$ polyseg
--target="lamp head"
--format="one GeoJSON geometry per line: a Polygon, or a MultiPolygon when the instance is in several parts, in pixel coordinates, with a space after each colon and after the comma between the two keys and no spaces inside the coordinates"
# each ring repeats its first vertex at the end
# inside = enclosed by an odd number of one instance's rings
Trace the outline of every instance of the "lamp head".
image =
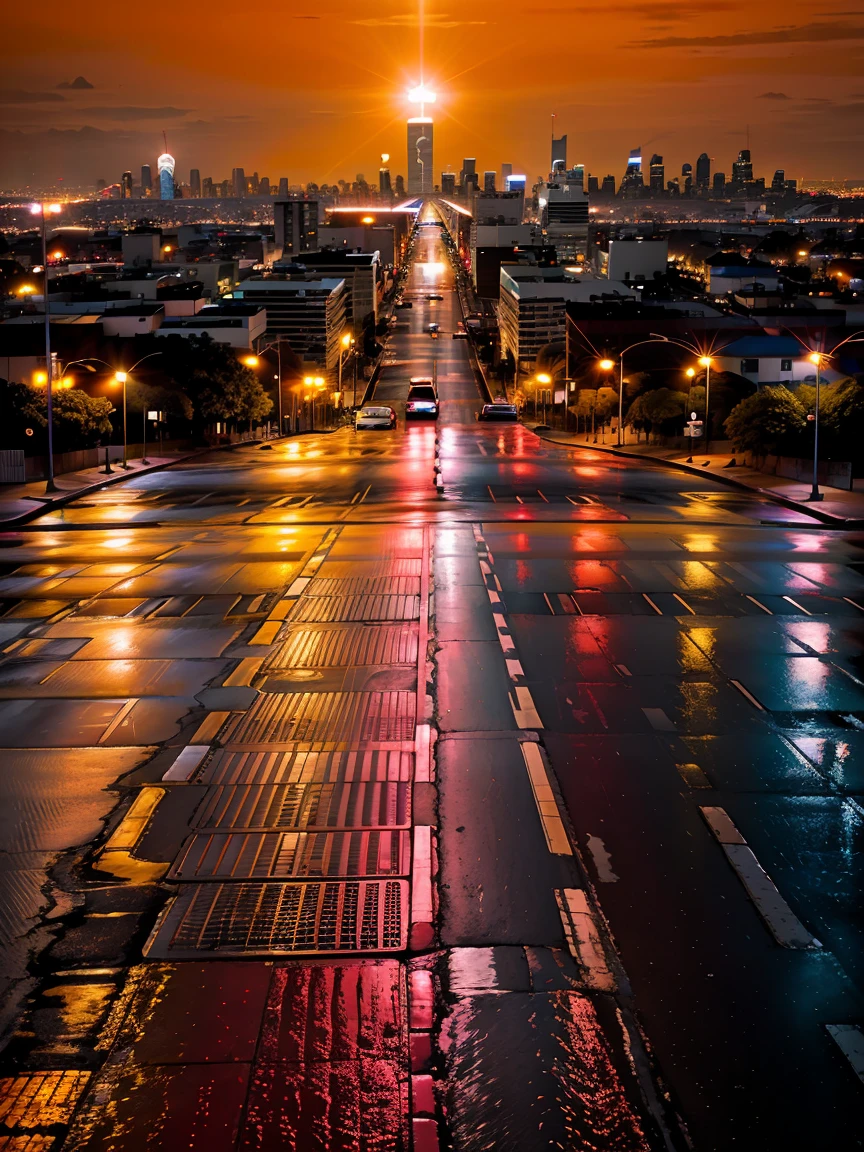
{"type": "Polygon", "coordinates": [[[598,361],[599,368],[604,371],[608,371],[614,368],[614,361],[608,358],[604,358],[598,361]]]}

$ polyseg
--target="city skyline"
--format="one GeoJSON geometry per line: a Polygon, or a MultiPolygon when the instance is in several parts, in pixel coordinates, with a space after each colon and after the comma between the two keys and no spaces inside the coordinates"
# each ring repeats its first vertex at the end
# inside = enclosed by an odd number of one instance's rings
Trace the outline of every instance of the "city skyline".
{"type": "MultiPolygon", "coordinates": [[[[766,168],[784,167],[797,178],[856,178],[864,96],[858,78],[864,24],[851,8],[814,13],[802,3],[768,5],[756,15],[734,0],[713,6],[710,15],[686,6],[625,0],[602,13],[538,4],[518,10],[518,18],[547,30],[554,24],[557,41],[595,46],[565,69],[548,56],[511,59],[513,22],[505,9],[463,4],[457,14],[428,4],[425,19],[425,80],[440,93],[435,112],[436,172],[474,154],[486,168],[508,161],[533,176],[546,171],[551,122],[570,138],[571,158],[599,173],[620,171],[620,158],[638,140],[645,152],[662,151],[674,166],[706,150],[724,168],[747,142],[766,168]]],[[[260,21],[235,30],[233,12],[219,2],[208,16],[214,29],[229,30],[241,53],[254,32],[253,64],[236,68],[230,82],[207,61],[187,52],[182,70],[132,34],[124,44],[122,60],[100,43],[118,30],[57,31],[57,5],[9,15],[9,35],[17,44],[41,44],[11,61],[0,97],[4,123],[0,185],[7,187],[59,180],[79,186],[157,161],[164,131],[180,172],[192,167],[228,173],[238,165],[288,177],[293,184],[373,173],[381,150],[391,152],[393,172],[406,171],[403,124],[410,108],[404,94],[422,78],[416,40],[418,17],[406,4],[384,3],[373,17],[360,14],[338,0],[328,11],[282,14],[262,7],[259,17],[299,49],[286,69],[259,58],[260,21]]],[[[180,12],[175,18],[177,36],[194,37],[194,15],[180,12]]]]}

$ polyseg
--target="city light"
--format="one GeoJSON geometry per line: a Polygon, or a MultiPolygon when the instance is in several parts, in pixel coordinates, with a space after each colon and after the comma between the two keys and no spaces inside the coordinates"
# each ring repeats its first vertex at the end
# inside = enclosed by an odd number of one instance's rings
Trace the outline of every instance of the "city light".
{"type": "Polygon", "coordinates": [[[426,87],[423,83],[409,90],[408,95],[409,102],[419,104],[435,103],[437,97],[435,92],[426,87]]]}
{"type": "Polygon", "coordinates": [[[127,382],[128,376],[127,372],[119,370],[114,372],[114,382],[117,384],[124,384],[127,382]]]}
{"type": "Polygon", "coordinates": [[[369,225],[374,223],[374,217],[368,215],[361,218],[361,223],[369,225]]]}
{"type": "Polygon", "coordinates": [[[685,375],[692,380],[696,376],[696,372],[694,368],[690,367],[690,368],[686,369],[685,375]]]}
{"type": "Polygon", "coordinates": [[[25,296],[33,294],[38,290],[34,286],[29,284],[25,284],[18,288],[17,293],[20,296],[25,296]]]}
{"type": "Polygon", "coordinates": [[[552,376],[546,373],[538,373],[536,377],[537,382],[544,385],[552,384],[552,376]]]}
{"type": "Polygon", "coordinates": [[[822,353],[816,352],[812,352],[808,357],[810,362],[817,366],[821,365],[824,357],[822,353]]]}
{"type": "Polygon", "coordinates": [[[598,365],[600,369],[604,371],[608,371],[612,370],[616,366],[613,360],[606,358],[604,358],[599,361],[598,365]]]}
{"type": "Polygon", "coordinates": [[[703,356],[699,358],[698,362],[701,367],[708,368],[713,364],[713,358],[709,356],[703,356]]]}
{"type": "Polygon", "coordinates": [[[33,373],[33,383],[37,386],[46,386],[48,379],[48,375],[46,371],[42,370],[39,370],[33,373]]]}
{"type": "Polygon", "coordinates": [[[242,363],[249,368],[257,368],[260,362],[258,355],[248,355],[242,358],[242,363]]]}
{"type": "Polygon", "coordinates": [[[51,203],[49,204],[32,204],[30,208],[31,215],[44,215],[59,214],[61,211],[61,204],[51,203]]]}

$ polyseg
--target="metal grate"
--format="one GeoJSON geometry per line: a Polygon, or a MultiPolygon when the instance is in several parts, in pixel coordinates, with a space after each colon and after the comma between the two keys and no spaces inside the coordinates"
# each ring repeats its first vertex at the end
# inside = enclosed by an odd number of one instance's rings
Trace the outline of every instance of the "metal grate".
{"type": "Polygon", "coordinates": [[[420,577],[422,570],[422,560],[418,558],[405,558],[392,560],[372,561],[367,560],[345,561],[326,560],[318,571],[319,578],[332,578],[339,579],[363,577],[369,578],[409,576],[420,577]]]}
{"type": "Polygon", "coordinates": [[[202,954],[262,956],[404,950],[407,940],[408,883],[404,880],[342,881],[343,882],[190,884],[184,887],[174,901],[162,913],[144,951],[152,959],[200,959],[202,954]]]}
{"type": "Polygon", "coordinates": [[[268,661],[265,670],[269,673],[288,668],[313,667],[349,667],[394,664],[416,664],[418,653],[418,633],[415,624],[371,627],[363,625],[340,628],[295,628],[268,661]]]}
{"type": "Polygon", "coordinates": [[[420,596],[420,575],[416,577],[406,576],[356,577],[352,578],[326,578],[318,577],[312,580],[306,589],[305,595],[313,597],[359,595],[393,595],[420,596]]]}
{"type": "Polygon", "coordinates": [[[171,879],[189,881],[217,879],[224,880],[283,880],[322,877],[407,875],[410,868],[410,835],[407,831],[382,830],[376,831],[324,832],[227,832],[199,833],[187,838],[169,873],[171,879]]]}
{"type": "Polygon", "coordinates": [[[321,784],[243,785],[239,786],[218,785],[209,789],[195,816],[194,827],[228,830],[265,829],[408,827],[410,822],[410,785],[406,782],[363,782],[358,781],[321,784]]]}
{"type": "Polygon", "coordinates": [[[231,720],[221,738],[223,745],[236,745],[266,743],[281,743],[293,740],[313,740],[336,736],[343,739],[374,740],[410,740],[414,734],[416,707],[416,694],[408,691],[387,692],[267,694],[259,697],[248,712],[231,720]]]}
{"type": "Polygon", "coordinates": [[[198,783],[238,785],[243,784],[287,784],[330,783],[345,781],[410,781],[413,776],[413,754],[398,747],[340,751],[329,750],[319,745],[301,745],[287,750],[238,752],[227,750],[218,750],[207,765],[198,771],[193,781],[198,783]]]}
{"type": "Polygon", "coordinates": [[[299,600],[291,616],[291,622],[394,621],[419,619],[419,596],[413,595],[381,595],[318,596],[299,600]]]}

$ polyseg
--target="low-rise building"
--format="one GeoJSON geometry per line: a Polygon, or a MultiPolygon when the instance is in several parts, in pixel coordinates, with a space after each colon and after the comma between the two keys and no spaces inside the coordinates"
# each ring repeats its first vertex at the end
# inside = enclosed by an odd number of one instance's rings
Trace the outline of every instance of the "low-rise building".
{"type": "Polygon", "coordinates": [[[265,341],[267,325],[267,310],[258,304],[243,304],[232,300],[216,305],[206,306],[194,315],[165,318],[156,335],[161,336],[179,335],[187,337],[194,336],[208,336],[214,341],[242,350],[257,351],[265,341]]]}
{"type": "Polygon", "coordinates": [[[340,353],[340,339],[346,327],[347,295],[344,277],[332,277],[313,280],[274,276],[251,277],[231,294],[231,299],[266,309],[266,336],[268,340],[282,336],[290,345],[292,350],[309,362],[314,362],[331,371],[337,369],[340,353]]]}

